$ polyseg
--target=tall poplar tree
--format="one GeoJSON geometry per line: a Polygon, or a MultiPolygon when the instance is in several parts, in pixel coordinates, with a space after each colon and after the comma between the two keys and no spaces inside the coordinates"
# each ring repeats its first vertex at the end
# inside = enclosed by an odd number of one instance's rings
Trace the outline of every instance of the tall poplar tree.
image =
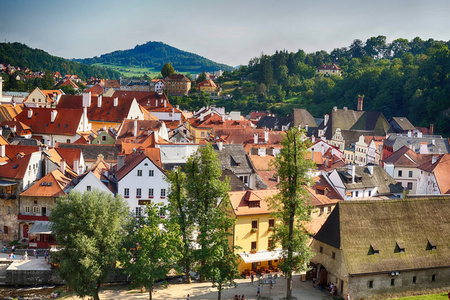
{"type": "Polygon", "coordinates": [[[275,160],[274,165],[277,170],[280,180],[278,187],[280,191],[271,201],[271,207],[275,212],[276,219],[282,221],[276,224],[273,236],[274,242],[282,245],[282,259],[279,265],[280,269],[286,274],[287,284],[286,299],[292,299],[292,273],[296,268],[297,272],[306,270],[308,262],[312,256],[312,252],[307,245],[309,237],[303,224],[309,219],[310,198],[306,186],[312,182],[309,174],[310,170],[314,168],[314,162],[306,157],[307,149],[311,145],[310,141],[306,139],[305,132],[294,127],[287,131],[285,136],[281,142],[282,146],[280,153],[275,160]]]}

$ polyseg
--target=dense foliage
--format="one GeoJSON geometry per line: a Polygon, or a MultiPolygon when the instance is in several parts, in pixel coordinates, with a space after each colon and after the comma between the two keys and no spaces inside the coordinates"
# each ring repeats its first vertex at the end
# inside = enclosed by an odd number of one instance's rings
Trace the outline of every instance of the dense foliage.
{"type": "Polygon", "coordinates": [[[53,262],[59,265],[59,274],[66,284],[80,297],[92,296],[95,300],[99,300],[99,292],[101,285],[114,267],[119,256],[119,248],[122,243],[128,212],[126,205],[120,196],[115,197],[111,194],[95,191],[83,193],[72,191],[67,195],[58,198],[50,216],[53,231],[60,247],[58,251],[53,253],[53,262]]]}
{"type": "Polygon", "coordinates": [[[203,70],[209,71],[224,70],[232,70],[233,68],[227,65],[217,63],[196,54],[184,51],[178,49],[160,42],[148,42],[144,44],[135,46],[133,49],[123,50],[116,51],[102,55],[98,57],[82,59],[78,59],[77,61],[87,64],[103,63],[104,64],[120,66],[136,66],[150,68],[157,70],[161,70],[166,62],[170,62],[178,72],[200,72],[203,70]]]}
{"type": "Polygon", "coordinates": [[[273,55],[266,55],[250,60],[249,65],[232,72],[225,72],[221,80],[223,90],[233,96],[231,100],[218,101],[214,104],[225,106],[227,110],[240,110],[245,113],[254,110],[270,110],[281,115],[286,115],[292,107],[308,109],[316,117],[321,117],[335,106],[356,109],[357,95],[365,95],[364,110],[380,111],[388,118],[395,116],[408,118],[416,126],[428,126],[435,123],[435,131],[450,136],[450,127],[446,125],[450,120],[450,58],[449,43],[430,39],[426,41],[416,38],[412,40],[398,39],[388,44],[385,36],[368,38],[365,43],[357,39],[347,48],[335,49],[329,53],[323,51],[307,54],[302,50],[292,53],[285,51],[277,52],[273,55]],[[333,76],[327,77],[316,74],[317,67],[323,64],[337,64],[343,71],[343,77],[333,76]]]}
{"type": "Polygon", "coordinates": [[[15,67],[28,68],[33,71],[42,71],[49,70],[53,72],[59,72],[63,76],[67,74],[75,74],[82,79],[87,79],[91,77],[114,79],[119,79],[121,73],[104,68],[96,67],[67,60],[59,57],[53,56],[42,50],[38,49],[33,49],[24,44],[18,43],[0,43],[0,63],[5,64],[9,64],[15,67]]]}

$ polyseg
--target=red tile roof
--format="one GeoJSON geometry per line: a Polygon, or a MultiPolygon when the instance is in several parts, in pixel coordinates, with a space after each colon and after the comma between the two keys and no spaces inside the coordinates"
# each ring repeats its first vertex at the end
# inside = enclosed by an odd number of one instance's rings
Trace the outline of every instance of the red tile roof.
{"type": "Polygon", "coordinates": [[[69,135],[71,136],[76,134],[81,118],[83,111],[80,109],[67,109],[45,108],[31,108],[27,107],[15,118],[19,121],[29,126],[34,134],[48,134],[69,135]],[[51,122],[51,115],[52,111],[58,111],[54,123],[51,122]],[[32,110],[32,114],[31,118],[28,118],[28,111],[32,110]]]}
{"type": "Polygon", "coordinates": [[[166,101],[166,106],[172,109],[172,107],[169,102],[165,93],[159,94],[156,92],[131,91],[130,91],[115,91],[112,97],[118,97],[120,102],[120,99],[131,99],[135,98],[137,100],[138,104],[142,106],[146,109],[150,111],[154,108],[160,107],[164,107],[164,101],[166,101]]]}
{"type": "Polygon", "coordinates": [[[55,148],[55,149],[68,165],[73,169],[73,165],[75,160],[79,160],[78,161],[80,165],[80,160],[82,151],[81,149],[63,148],[55,148]]]}
{"type": "Polygon", "coordinates": [[[11,161],[3,165],[0,165],[0,177],[6,178],[17,179],[23,179],[24,176],[27,171],[29,162],[30,162],[31,154],[27,154],[27,155],[11,158],[11,161]]]}
{"type": "Polygon", "coordinates": [[[233,211],[236,216],[257,215],[265,214],[269,214],[273,212],[269,207],[268,203],[268,199],[278,194],[279,190],[249,190],[247,191],[243,191],[229,192],[230,201],[233,211]],[[252,201],[259,201],[259,207],[250,207],[248,203],[252,201]]]}
{"type": "Polygon", "coordinates": [[[320,66],[316,69],[321,70],[343,70],[336,65],[323,65],[321,66],[320,66]]]}
{"type": "Polygon", "coordinates": [[[141,162],[146,158],[150,159],[164,174],[166,172],[161,168],[160,148],[148,148],[142,152],[138,152],[128,155],[125,159],[125,163],[123,167],[117,171],[116,176],[117,180],[119,181],[124,177],[131,171],[141,162]]]}
{"type": "Polygon", "coordinates": [[[213,82],[215,81],[209,80],[204,80],[206,81],[201,81],[203,82],[198,83],[197,87],[211,87],[215,88],[218,86],[213,82]]]}

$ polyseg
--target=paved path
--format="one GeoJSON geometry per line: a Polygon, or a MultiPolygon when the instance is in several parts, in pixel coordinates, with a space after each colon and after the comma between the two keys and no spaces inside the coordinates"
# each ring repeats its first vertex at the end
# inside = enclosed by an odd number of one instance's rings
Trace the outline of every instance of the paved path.
{"type": "MultiPolygon", "coordinates": [[[[166,289],[160,286],[156,287],[152,298],[156,300],[161,300],[165,299],[172,300],[178,299],[179,300],[186,299],[187,294],[190,294],[190,299],[194,300],[207,299],[217,299],[217,290],[211,287],[211,282],[195,283],[190,285],[186,284],[169,284],[166,289]]],[[[300,282],[299,276],[294,276],[293,290],[293,294],[298,300],[302,299],[309,300],[323,300],[332,298],[326,290],[321,291],[312,287],[311,281],[300,282]]],[[[250,300],[257,300],[256,294],[257,286],[256,281],[252,286],[249,279],[239,279],[237,287],[224,290],[222,294],[222,299],[233,299],[235,294],[245,295],[245,299],[250,300]]],[[[137,290],[105,290],[101,292],[100,300],[139,299],[148,299],[148,293],[141,293],[137,290]]],[[[286,280],[283,278],[279,278],[271,291],[267,287],[263,285],[261,297],[270,297],[274,299],[279,299],[285,296],[286,290],[286,280]]],[[[75,300],[82,299],[77,297],[64,298],[66,299],[75,300]]],[[[333,299],[339,299],[338,296],[333,299]]]]}

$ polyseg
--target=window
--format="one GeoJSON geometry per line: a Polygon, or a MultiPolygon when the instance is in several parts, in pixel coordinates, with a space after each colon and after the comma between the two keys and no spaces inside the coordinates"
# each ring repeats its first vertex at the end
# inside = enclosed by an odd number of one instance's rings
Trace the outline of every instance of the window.
{"type": "Polygon", "coordinates": [[[101,138],[102,141],[106,141],[106,136],[104,134],[101,138]]]}
{"type": "Polygon", "coordinates": [[[327,213],[331,213],[332,208],[333,207],[329,206],[327,208],[327,213]]]}
{"type": "Polygon", "coordinates": [[[413,177],[413,171],[409,171],[409,174],[408,175],[410,178],[413,177]]]}
{"type": "Polygon", "coordinates": [[[33,213],[39,213],[40,211],[39,207],[35,206],[33,208],[33,213]]]}
{"type": "Polygon", "coordinates": [[[377,245],[373,244],[370,245],[368,256],[369,255],[378,255],[379,253],[379,249],[377,245]]]}
{"type": "Polygon", "coordinates": [[[369,198],[371,196],[371,192],[373,191],[369,190],[368,193],[369,198]]]}
{"type": "Polygon", "coordinates": [[[395,286],[395,280],[393,277],[391,280],[391,286],[395,286]]]}
{"type": "Polygon", "coordinates": [[[257,242],[255,241],[253,242],[251,242],[251,247],[252,251],[254,248],[256,251],[257,246],[257,242]]]}
{"type": "Polygon", "coordinates": [[[428,241],[427,245],[426,250],[437,250],[437,246],[435,242],[433,241],[428,240],[428,241]]]}
{"type": "Polygon", "coordinates": [[[412,182],[408,182],[407,184],[407,188],[408,190],[412,190],[413,186],[413,183],[412,182]]]}
{"type": "Polygon", "coordinates": [[[153,177],[154,175],[154,170],[149,170],[149,177],[153,177]]]}
{"type": "Polygon", "coordinates": [[[161,198],[165,198],[166,194],[166,189],[161,189],[161,198]]]}
{"type": "Polygon", "coordinates": [[[373,281],[369,281],[368,286],[369,284],[369,288],[373,288],[373,281]]]}
{"type": "Polygon", "coordinates": [[[324,207],[321,207],[320,210],[320,215],[324,214],[324,207]]]}
{"type": "Polygon", "coordinates": [[[275,221],[274,219],[273,219],[269,219],[269,228],[272,227],[273,229],[275,221]]]}
{"type": "Polygon", "coordinates": [[[431,280],[433,282],[437,281],[436,280],[436,276],[437,275],[433,274],[431,280]]]}
{"type": "Polygon", "coordinates": [[[140,217],[141,215],[141,211],[142,213],[141,207],[136,207],[135,210],[135,215],[136,217],[140,217]]]}
{"type": "Polygon", "coordinates": [[[402,177],[402,172],[400,169],[398,172],[398,177],[402,177]]]}
{"type": "Polygon", "coordinates": [[[136,191],[136,197],[141,197],[142,196],[141,192],[141,188],[137,188],[136,191]]]}
{"type": "Polygon", "coordinates": [[[160,208],[160,216],[161,218],[165,218],[165,210],[162,206],[162,208],[160,208]]]}
{"type": "Polygon", "coordinates": [[[320,246],[319,251],[321,253],[323,253],[323,248],[324,247],[320,246]]]}
{"type": "Polygon", "coordinates": [[[355,197],[358,197],[359,195],[359,191],[356,191],[355,193],[355,197]]]}
{"type": "Polygon", "coordinates": [[[142,176],[142,170],[137,170],[137,176],[140,177],[142,176]]]}
{"type": "Polygon", "coordinates": [[[153,198],[154,196],[154,189],[152,188],[151,187],[148,191],[148,196],[149,198],[153,198]]]}
{"type": "Polygon", "coordinates": [[[125,188],[124,191],[124,197],[128,198],[129,196],[129,188],[125,188]]]}
{"type": "Polygon", "coordinates": [[[259,208],[260,206],[260,201],[249,201],[249,208],[259,208]]]}
{"type": "Polygon", "coordinates": [[[3,228],[4,234],[8,234],[8,226],[4,226],[4,230],[3,228]]]}
{"type": "Polygon", "coordinates": [[[25,213],[30,213],[30,206],[26,206],[25,209],[25,213]]]}
{"type": "Polygon", "coordinates": [[[415,276],[413,276],[413,278],[412,283],[415,284],[416,284],[417,277],[415,276]]]}
{"type": "Polygon", "coordinates": [[[252,229],[257,229],[258,227],[258,221],[257,220],[253,220],[252,223],[252,229]]]}
{"type": "Polygon", "coordinates": [[[268,242],[268,247],[269,249],[273,248],[274,244],[273,243],[273,239],[269,239],[268,242]]]}
{"type": "Polygon", "coordinates": [[[335,259],[336,257],[336,253],[334,252],[332,252],[332,259],[335,259]]]}
{"type": "Polygon", "coordinates": [[[91,186],[87,186],[87,191],[91,191],[91,186]]]}
{"type": "Polygon", "coordinates": [[[204,137],[205,136],[205,132],[201,132],[201,137],[204,137]]]}

